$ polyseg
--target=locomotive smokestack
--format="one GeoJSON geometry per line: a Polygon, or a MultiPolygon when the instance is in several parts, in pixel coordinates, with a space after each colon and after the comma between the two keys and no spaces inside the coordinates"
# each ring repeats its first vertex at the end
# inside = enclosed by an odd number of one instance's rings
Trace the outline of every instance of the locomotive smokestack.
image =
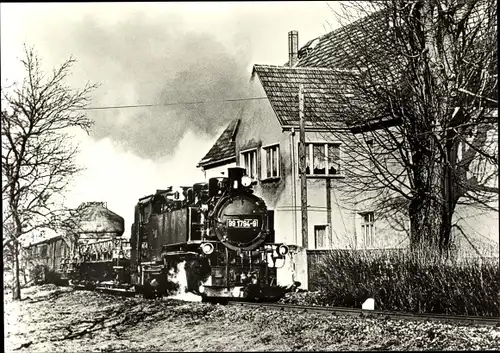
{"type": "Polygon", "coordinates": [[[239,167],[234,167],[232,168],[228,168],[228,172],[229,186],[234,189],[239,189],[241,186],[241,180],[245,173],[245,168],[239,167]]]}
{"type": "Polygon", "coordinates": [[[298,61],[298,31],[294,30],[293,30],[288,33],[288,39],[289,57],[288,67],[293,67],[298,61]]]}

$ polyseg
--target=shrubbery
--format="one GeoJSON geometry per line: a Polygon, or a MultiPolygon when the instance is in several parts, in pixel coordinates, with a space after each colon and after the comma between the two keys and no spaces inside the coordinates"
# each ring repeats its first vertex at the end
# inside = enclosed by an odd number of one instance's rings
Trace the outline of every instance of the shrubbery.
{"type": "Polygon", "coordinates": [[[45,265],[33,265],[29,270],[29,277],[33,281],[27,281],[31,284],[48,284],[63,285],[67,282],[61,278],[61,274],[58,272],[45,265]]]}
{"type": "Polygon", "coordinates": [[[380,310],[465,315],[499,316],[499,287],[500,270],[498,260],[488,261],[469,260],[456,263],[425,263],[404,253],[381,253],[377,254],[355,251],[334,250],[323,255],[315,265],[314,280],[310,285],[320,291],[321,295],[314,298],[315,303],[320,297],[321,305],[360,307],[367,298],[375,298],[376,309],[380,310]]]}

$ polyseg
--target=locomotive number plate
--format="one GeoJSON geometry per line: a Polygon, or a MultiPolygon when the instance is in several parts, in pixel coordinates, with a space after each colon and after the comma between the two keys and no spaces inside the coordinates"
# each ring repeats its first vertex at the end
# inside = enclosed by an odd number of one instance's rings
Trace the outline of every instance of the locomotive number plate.
{"type": "Polygon", "coordinates": [[[228,219],[227,222],[227,227],[234,228],[259,228],[258,219],[228,219]]]}

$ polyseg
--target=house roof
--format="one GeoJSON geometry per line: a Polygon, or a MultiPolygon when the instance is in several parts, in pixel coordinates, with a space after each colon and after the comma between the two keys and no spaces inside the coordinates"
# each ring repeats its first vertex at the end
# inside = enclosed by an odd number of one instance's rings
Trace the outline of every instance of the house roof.
{"type": "MultiPolygon", "coordinates": [[[[345,71],[356,67],[357,60],[362,54],[362,50],[371,50],[374,43],[379,40],[379,36],[386,36],[388,25],[383,12],[377,12],[315,39],[308,41],[298,52],[298,62],[294,67],[284,66],[255,65],[251,77],[258,76],[273,109],[281,125],[297,126],[299,122],[298,107],[298,90],[299,84],[303,84],[304,88],[306,126],[321,126],[327,128],[338,127],[340,122],[332,118],[335,114],[335,107],[340,107],[339,100],[335,99],[340,94],[349,95],[346,81],[353,72],[345,71]],[[366,37],[367,30],[373,35],[370,39],[366,37]]],[[[198,167],[204,167],[235,158],[235,151],[234,140],[227,139],[234,120],[223,133],[212,148],[200,162],[198,167]]]]}
{"type": "Polygon", "coordinates": [[[299,49],[298,54],[298,61],[293,67],[316,67],[331,68],[354,69],[356,65],[361,63],[361,59],[364,51],[371,52],[377,49],[382,38],[387,37],[389,27],[389,23],[384,11],[378,11],[337,29],[324,35],[311,40],[299,49]]]}
{"type": "Polygon", "coordinates": [[[212,147],[199,163],[197,167],[206,167],[217,163],[226,161],[228,162],[236,158],[235,148],[235,144],[234,140],[236,135],[239,124],[240,119],[235,119],[231,121],[212,147]]]}
{"type": "Polygon", "coordinates": [[[45,235],[45,236],[41,238],[37,238],[33,240],[24,240],[22,243],[23,248],[28,248],[34,246],[36,246],[43,243],[50,243],[63,238],[63,236],[59,234],[52,230],[48,229],[49,233],[45,235]]]}
{"type": "Polygon", "coordinates": [[[347,80],[357,73],[353,71],[328,69],[324,68],[287,67],[262,65],[254,65],[253,75],[257,75],[276,114],[281,126],[298,126],[299,122],[299,85],[303,84],[304,94],[304,114],[306,118],[306,126],[319,125],[330,127],[336,126],[339,122],[332,119],[333,112],[339,103],[338,95],[349,95],[347,80]]]}

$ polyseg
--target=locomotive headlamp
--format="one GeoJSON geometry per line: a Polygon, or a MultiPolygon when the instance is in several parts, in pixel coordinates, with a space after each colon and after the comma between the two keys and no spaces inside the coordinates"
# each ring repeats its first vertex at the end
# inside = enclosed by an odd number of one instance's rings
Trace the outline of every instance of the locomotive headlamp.
{"type": "Polygon", "coordinates": [[[244,187],[246,187],[250,186],[252,182],[251,178],[247,176],[243,176],[241,179],[241,182],[244,187]]]}
{"type": "Polygon", "coordinates": [[[282,244],[278,247],[277,251],[280,256],[284,256],[284,255],[288,254],[289,250],[288,246],[284,244],[282,244]]]}
{"type": "Polygon", "coordinates": [[[211,254],[214,250],[214,246],[210,243],[205,243],[201,245],[202,252],[207,255],[211,254]]]}

